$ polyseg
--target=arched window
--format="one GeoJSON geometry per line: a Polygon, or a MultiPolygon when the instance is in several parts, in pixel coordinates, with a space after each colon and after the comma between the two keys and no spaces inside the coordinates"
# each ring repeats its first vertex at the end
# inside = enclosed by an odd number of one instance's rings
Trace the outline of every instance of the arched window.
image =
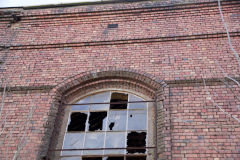
{"type": "Polygon", "coordinates": [[[68,121],[66,127],[63,143],[62,145],[61,160],[152,160],[153,158],[153,130],[153,105],[145,100],[133,94],[116,91],[108,91],[88,96],[78,101],[69,108],[68,115],[68,121]]]}

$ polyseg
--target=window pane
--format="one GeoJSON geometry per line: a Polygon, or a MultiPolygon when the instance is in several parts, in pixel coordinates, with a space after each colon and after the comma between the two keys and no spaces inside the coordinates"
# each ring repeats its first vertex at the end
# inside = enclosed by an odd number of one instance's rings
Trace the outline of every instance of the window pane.
{"type": "Polygon", "coordinates": [[[76,104],[88,103],[92,102],[89,100],[91,100],[91,96],[87,96],[89,97],[86,97],[78,101],[76,104]]]}
{"type": "MultiPolygon", "coordinates": [[[[88,111],[89,107],[89,105],[73,105],[72,107],[72,111],[88,111]]],[[[90,102],[90,98],[92,96],[90,96],[88,97],[87,97],[83,99],[82,99],[75,104],[91,103],[90,102]]]]}
{"type": "Polygon", "coordinates": [[[112,110],[110,111],[109,112],[108,127],[108,132],[109,130],[118,131],[125,131],[126,129],[126,123],[127,111],[117,111],[112,110]]]}
{"type": "MultiPolygon", "coordinates": [[[[84,133],[66,133],[65,135],[63,149],[79,149],[83,148],[84,133]]],[[[81,150],[77,150],[79,151],[62,151],[62,155],[81,155],[81,150]]]]}
{"type": "MultiPolygon", "coordinates": [[[[104,146],[104,133],[98,133],[94,132],[96,133],[86,133],[85,145],[84,146],[85,149],[92,148],[103,148],[104,146]]],[[[85,150],[84,152],[85,156],[86,154],[91,155],[99,155],[103,154],[103,151],[101,150],[85,150]]]]}
{"type": "MultiPolygon", "coordinates": [[[[104,147],[109,148],[125,148],[126,137],[125,134],[127,133],[123,132],[108,132],[106,138],[106,146],[104,147]]],[[[105,150],[105,154],[124,154],[125,152],[125,150],[123,149],[119,149],[117,150],[105,150]]]]}
{"type": "Polygon", "coordinates": [[[72,111],[88,111],[90,107],[89,105],[72,105],[72,111]]]}
{"type": "Polygon", "coordinates": [[[145,110],[129,110],[128,119],[128,130],[146,130],[147,116],[147,111],[145,110]]]}
{"type": "MultiPolygon", "coordinates": [[[[146,109],[147,107],[147,103],[140,102],[142,103],[129,103],[129,109],[146,109]]],[[[130,95],[129,100],[130,102],[135,101],[144,101],[144,100],[136,96],[132,95],[130,95]]]]}
{"type": "Polygon", "coordinates": [[[90,108],[90,111],[97,111],[106,110],[107,111],[109,107],[109,104],[92,104],[90,108]]]}
{"type": "MultiPolygon", "coordinates": [[[[98,94],[92,96],[91,101],[91,103],[109,103],[110,101],[110,92],[106,92],[98,94]]],[[[108,110],[109,106],[109,104],[94,104],[96,105],[91,105],[90,111],[91,110],[108,110]]]]}

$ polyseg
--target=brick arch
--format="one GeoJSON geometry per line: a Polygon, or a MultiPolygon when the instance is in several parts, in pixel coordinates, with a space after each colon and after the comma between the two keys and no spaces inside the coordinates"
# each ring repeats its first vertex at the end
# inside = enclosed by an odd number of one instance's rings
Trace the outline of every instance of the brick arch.
{"type": "Polygon", "coordinates": [[[46,127],[45,136],[42,141],[41,152],[38,156],[42,157],[46,155],[52,157],[50,150],[57,146],[58,130],[62,124],[61,123],[61,119],[64,113],[64,107],[60,104],[70,102],[75,98],[79,96],[90,92],[96,90],[100,90],[106,88],[119,88],[123,90],[130,90],[136,93],[142,94],[152,99],[155,99],[160,102],[158,108],[158,116],[157,120],[160,121],[158,128],[158,135],[160,138],[158,141],[158,146],[161,146],[158,150],[159,157],[165,159],[167,155],[165,152],[169,152],[170,148],[168,144],[170,143],[169,137],[162,135],[170,135],[167,130],[168,126],[169,118],[168,110],[163,109],[168,105],[163,105],[162,101],[167,98],[168,92],[168,86],[164,81],[157,78],[149,74],[143,73],[143,72],[130,69],[119,69],[111,67],[99,70],[95,70],[82,73],[73,76],[67,79],[60,83],[53,89],[52,89],[50,94],[52,97],[52,106],[47,129],[46,127]],[[166,145],[167,147],[161,147],[166,145]]]}
{"type": "Polygon", "coordinates": [[[51,92],[59,95],[63,95],[70,91],[76,87],[79,86],[84,85],[87,83],[104,79],[108,80],[109,79],[118,79],[131,81],[145,86],[146,87],[155,91],[160,91],[162,88],[167,86],[167,84],[162,80],[150,74],[145,73],[137,70],[122,68],[109,67],[99,70],[95,70],[84,72],[81,73],[68,78],[63,81],[56,86],[51,92]]]}

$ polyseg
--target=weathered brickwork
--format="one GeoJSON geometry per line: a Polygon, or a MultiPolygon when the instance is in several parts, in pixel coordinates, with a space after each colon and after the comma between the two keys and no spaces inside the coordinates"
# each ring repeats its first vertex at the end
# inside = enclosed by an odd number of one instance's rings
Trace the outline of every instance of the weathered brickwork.
{"type": "MultiPolygon", "coordinates": [[[[60,128],[62,124],[64,113],[64,103],[72,102],[82,95],[90,94],[94,91],[105,89],[119,89],[146,96],[155,101],[156,108],[157,136],[156,140],[158,153],[156,158],[160,160],[167,159],[178,160],[183,159],[206,160],[235,160],[240,159],[240,122],[239,124],[240,114],[239,84],[231,80],[227,76],[233,77],[236,82],[240,80],[239,74],[240,69],[236,58],[229,46],[226,31],[223,25],[216,0],[173,0],[163,1],[159,0],[129,3],[111,3],[49,8],[10,8],[0,9],[0,77],[1,83],[0,94],[1,106],[4,106],[0,115],[2,130],[0,136],[0,159],[10,159],[17,154],[19,159],[53,159],[54,155],[53,150],[59,147],[60,128]],[[12,15],[15,15],[21,19],[14,19],[12,15]]],[[[240,2],[235,0],[221,2],[225,21],[228,27],[233,47],[239,54],[240,48],[240,2]]]]}
{"type": "Polygon", "coordinates": [[[7,157],[9,158],[13,156],[19,147],[26,141],[26,145],[24,145],[24,150],[21,150],[20,154],[19,154],[22,159],[25,159],[24,157],[28,157],[26,159],[35,159],[37,154],[38,154],[39,146],[42,142],[42,138],[46,132],[44,132],[46,125],[50,115],[48,115],[51,103],[51,99],[48,93],[40,92],[35,92],[29,91],[31,92],[7,92],[5,96],[4,102],[4,106],[2,114],[2,120],[4,120],[6,114],[7,116],[7,122],[4,128],[5,128],[3,134],[1,134],[1,138],[0,159],[4,159],[7,157]]]}
{"type": "MultiPolygon", "coordinates": [[[[222,159],[239,159],[239,131],[239,122],[235,121],[232,117],[228,116],[219,110],[211,101],[210,96],[205,92],[209,91],[212,97],[218,105],[220,105],[224,110],[232,115],[239,117],[239,107],[238,109],[239,102],[234,101],[234,96],[231,91],[223,86],[207,86],[206,88],[202,86],[193,86],[191,87],[185,87],[171,88],[170,108],[172,123],[172,127],[171,131],[172,135],[172,157],[175,159],[182,159],[186,158],[191,159],[196,159],[200,158],[207,159],[217,158],[222,159]],[[184,102],[183,102],[179,99],[184,99],[184,102]]],[[[233,91],[239,94],[239,89],[233,91]]]]}

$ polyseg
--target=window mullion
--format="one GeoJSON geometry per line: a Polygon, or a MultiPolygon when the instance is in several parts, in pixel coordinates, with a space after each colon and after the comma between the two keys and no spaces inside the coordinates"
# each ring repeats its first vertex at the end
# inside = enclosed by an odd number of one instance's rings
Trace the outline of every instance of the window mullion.
{"type": "MultiPolygon", "coordinates": [[[[64,147],[64,145],[67,132],[68,127],[67,127],[66,127],[63,141],[62,146],[63,149],[64,147]]],[[[71,114],[71,110],[68,115],[68,117],[67,126],[68,126],[70,120],[71,120],[70,116],[71,114]]],[[[64,151],[61,151],[61,156],[63,152],[64,151]]]]}
{"type": "MultiPolygon", "coordinates": [[[[129,111],[129,103],[127,105],[127,110],[126,123],[126,129],[125,133],[126,131],[125,136],[125,148],[127,148],[127,141],[128,129],[128,125],[129,111]]],[[[125,154],[124,159],[126,160],[127,149],[125,149],[125,154]]],[[[128,101],[129,101],[129,97],[131,96],[128,96],[128,101]]]]}
{"type": "MultiPolygon", "coordinates": [[[[109,114],[110,104],[109,104],[107,112],[106,123],[105,127],[105,131],[103,132],[105,132],[104,137],[104,144],[103,148],[107,148],[106,147],[106,137],[108,125],[109,114]]],[[[108,100],[109,100],[110,103],[111,92],[110,92],[108,100]]],[[[103,151],[103,155],[105,155],[105,149],[103,151]]]]}
{"type": "MultiPolygon", "coordinates": [[[[83,148],[85,148],[86,135],[87,133],[88,128],[88,124],[90,113],[91,104],[88,108],[88,114],[86,122],[84,135],[83,144],[83,148]]],[[[84,150],[82,150],[81,155],[83,155],[84,150]]],[[[91,103],[91,98],[93,97],[90,97],[90,101],[91,103]]]]}
{"type": "MultiPolygon", "coordinates": [[[[107,130],[108,126],[107,128],[108,124],[109,112],[110,104],[107,111],[106,123],[105,127],[105,131],[103,132],[105,132],[104,137],[104,144],[103,148],[107,148],[106,147],[106,138],[107,130]]],[[[103,151],[103,155],[105,155],[105,149],[103,151]]]]}

